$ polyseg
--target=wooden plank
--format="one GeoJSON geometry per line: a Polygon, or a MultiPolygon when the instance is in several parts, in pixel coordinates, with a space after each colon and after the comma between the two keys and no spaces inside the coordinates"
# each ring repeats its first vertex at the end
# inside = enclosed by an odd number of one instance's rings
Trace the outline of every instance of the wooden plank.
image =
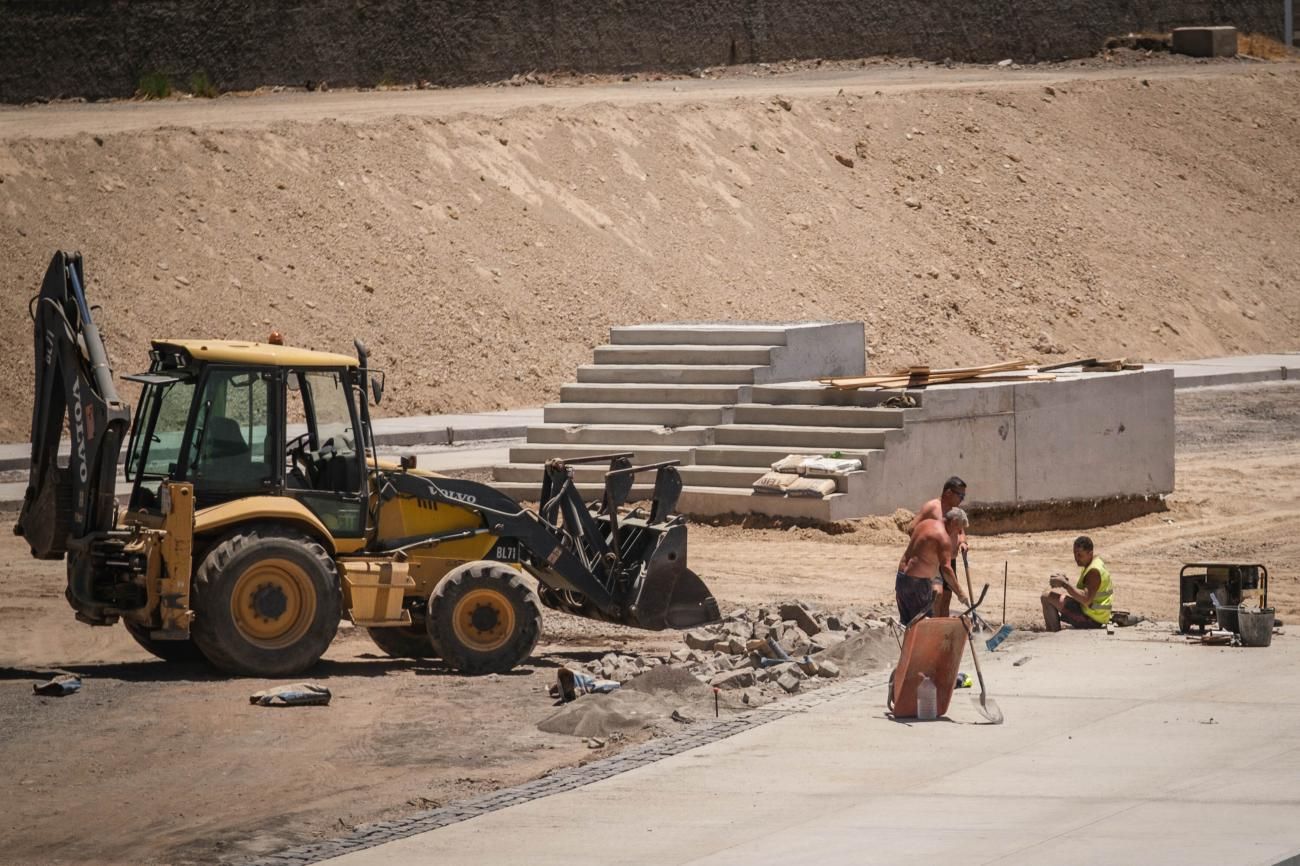
{"type": "Polygon", "coordinates": [[[1041,365],[1037,367],[1038,372],[1044,373],[1076,366],[1084,366],[1098,363],[1098,359],[1094,358],[1090,358],[1064,362],[1048,365],[1041,365]]]}

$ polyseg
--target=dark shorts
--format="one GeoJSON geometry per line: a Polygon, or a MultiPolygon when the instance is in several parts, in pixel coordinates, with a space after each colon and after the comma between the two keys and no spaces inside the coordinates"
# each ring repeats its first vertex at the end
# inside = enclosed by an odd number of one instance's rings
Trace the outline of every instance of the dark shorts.
{"type": "Polygon", "coordinates": [[[1074,598],[1066,598],[1060,616],[1061,621],[1077,629],[1089,629],[1102,628],[1101,624],[1094,620],[1085,613],[1079,603],[1074,598]]]}
{"type": "Polygon", "coordinates": [[[935,596],[931,579],[926,579],[911,577],[902,572],[896,572],[896,599],[901,624],[905,626],[919,614],[929,609],[935,596]]]}

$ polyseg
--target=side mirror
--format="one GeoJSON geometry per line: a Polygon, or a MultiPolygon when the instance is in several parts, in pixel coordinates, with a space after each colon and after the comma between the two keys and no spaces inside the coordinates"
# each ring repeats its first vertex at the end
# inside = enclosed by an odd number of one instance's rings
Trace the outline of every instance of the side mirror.
{"type": "Polygon", "coordinates": [[[369,373],[371,374],[369,379],[373,398],[373,402],[377,405],[381,402],[384,389],[384,384],[385,380],[383,371],[369,373]]]}

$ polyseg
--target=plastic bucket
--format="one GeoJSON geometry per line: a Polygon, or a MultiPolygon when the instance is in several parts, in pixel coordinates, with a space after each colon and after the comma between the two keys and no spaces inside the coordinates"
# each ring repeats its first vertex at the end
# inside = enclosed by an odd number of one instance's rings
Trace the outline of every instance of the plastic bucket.
{"type": "Polygon", "coordinates": [[[1275,611],[1271,607],[1258,610],[1248,609],[1240,609],[1237,614],[1238,618],[1239,632],[1243,646],[1256,647],[1270,647],[1273,628],[1275,611]]]}

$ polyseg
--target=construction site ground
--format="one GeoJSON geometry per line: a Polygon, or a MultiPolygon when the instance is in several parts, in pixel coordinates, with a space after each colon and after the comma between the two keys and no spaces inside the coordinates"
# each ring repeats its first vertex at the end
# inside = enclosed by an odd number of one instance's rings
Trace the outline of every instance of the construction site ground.
{"type": "MultiPolygon", "coordinates": [[[[590,661],[606,653],[663,654],[682,646],[680,633],[648,634],[546,613],[546,634],[535,658],[512,674],[472,679],[450,674],[435,663],[381,658],[365,635],[346,627],[310,680],[327,685],[335,695],[329,707],[273,709],[250,706],[247,696],[268,682],[232,679],[151,660],[120,628],[92,629],[75,622],[63,599],[62,563],[31,562],[19,539],[3,534],[0,544],[0,797],[11,806],[0,820],[0,863],[240,863],[295,845],[347,835],[355,825],[393,819],[503,788],[677,731],[681,726],[666,718],[597,750],[582,738],[540,732],[536,724],[556,711],[547,692],[558,665],[590,661]],[[59,671],[82,675],[82,691],[63,698],[35,697],[31,685],[59,671]]],[[[1178,567],[1187,560],[1263,561],[1271,570],[1270,600],[1287,623],[1300,618],[1300,541],[1294,531],[1300,516],[1300,384],[1287,382],[1178,392],[1177,489],[1162,512],[1089,531],[1115,576],[1118,606],[1166,623],[1176,617],[1178,567]]],[[[834,609],[885,610],[891,605],[894,568],[905,541],[902,514],[822,528],[692,525],[690,561],[728,608],[796,599],[834,609]]],[[[986,609],[999,620],[1003,563],[1009,563],[1008,619],[1020,629],[1002,655],[1031,655],[1042,669],[1057,663],[1025,632],[1038,620],[1038,597],[1050,572],[1069,570],[1072,530],[973,536],[971,556],[974,582],[995,584],[986,609]]],[[[1267,666],[1241,665],[1242,690],[1258,675],[1260,690],[1278,687],[1267,666]]],[[[1107,682],[1122,694],[1134,672],[1122,665],[1106,671],[1107,682]]],[[[1012,667],[991,664],[990,685],[996,695],[1001,671],[1012,667]]],[[[1178,645],[1169,652],[1224,652],[1178,645]]],[[[880,741],[917,734],[899,729],[880,741]]]]}
{"type": "MultiPolygon", "coordinates": [[[[1123,57],[1022,69],[892,65],[792,70],[748,69],[714,79],[410,92],[288,93],[203,100],[0,108],[0,367],[0,441],[29,439],[32,348],[27,304],[55,248],[85,253],[91,294],[117,372],[143,370],[149,337],[257,338],[278,327],[291,343],[347,352],[360,336],[388,376],[383,415],[467,413],[535,406],[553,398],[614,324],[701,319],[865,319],[873,371],[916,362],[944,366],[1031,357],[1046,361],[1092,356],[1163,360],[1294,349],[1300,325],[1296,220],[1300,71],[1295,63],[1154,61],[1123,57]]],[[[680,633],[645,634],[549,614],[537,657],[511,674],[469,680],[429,663],[386,660],[358,630],[345,628],[311,679],[334,691],[328,708],[253,708],[247,695],[269,684],[155,662],[118,629],[78,625],[64,600],[62,563],[32,562],[20,540],[0,532],[0,864],[231,864],[520,783],[679,730],[668,718],[595,750],[583,738],[539,732],[558,665],[590,661],[613,649],[647,656],[681,648],[680,633]],[[82,675],[82,691],[64,698],[34,697],[31,685],[59,671],[82,675]]],[[[1021,628],[1004,657],[1034,656],[1029,673],[1077,663],[1030,647],[1047,574],[1070,569],[1070,541],[1084,525],[1114,572],[1119,606],[1166,622],[1175,619],[1179,564],[1210,559],[1266,562],[1280,618],[1300,618],[1300,386],[1286,383],[1178,393],[1177,489],[1164,510],[1113,525],[1087,507],[1057,530],[973,536],[973,580],[995,584],[989,614],[997,621],[1003,562],[1009,571],[1008,619],[1021,628]]],[[[888,609],[907,514],[820,529],[758,522],[692,526],[689,559],[728,609],[796,599],[833,608],[888,609]]],[[[1286,689],[1276,667],[1239,663],[1239,688],[1286,689]]],[[[1122,663],[1106,673],[1119,691],[1159,680],[1122,663]]],[[[1031,706],[997,733],[1013,738],[1036,725],[1031,706]]],[[[903,729],[880,740],[883,762],[903,729]]],[[[978,746],[971,731],[952,752],[978,746]]],[[[1189,777],[1207,770],[1190,755],[1189,777]]]]}

